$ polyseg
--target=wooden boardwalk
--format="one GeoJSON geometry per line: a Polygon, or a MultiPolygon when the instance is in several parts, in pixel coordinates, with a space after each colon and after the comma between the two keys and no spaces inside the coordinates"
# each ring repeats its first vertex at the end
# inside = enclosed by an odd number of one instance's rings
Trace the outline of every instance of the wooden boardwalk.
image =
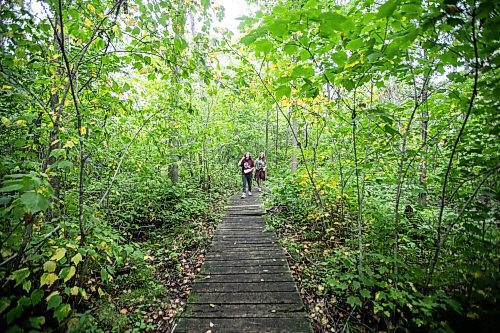
{"type": "Polygon", "coordinates": [[[204,333],[229,332],[313,332],[291,274],[283,251],[277,242],[276,234],[272,232],[264,232],[264,220],[262,216],[262,207],[257,195],[243,199],[238,196],[233,197],[226,216],[215,231],[212,244],[189,298],[185,312],[181,316],[174,333],[187,332],[191,333],[200,332],[204,333]]]}

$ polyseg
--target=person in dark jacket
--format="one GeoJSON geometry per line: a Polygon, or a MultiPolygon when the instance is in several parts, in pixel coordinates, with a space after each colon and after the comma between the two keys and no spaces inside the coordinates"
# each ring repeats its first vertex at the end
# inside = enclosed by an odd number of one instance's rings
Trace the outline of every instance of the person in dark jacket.
{"type": "Polygon", "coordinates": [[[242,157],[238,163],[238,166],[240,166],[242,170],[242,193],[241,198],[245,198],[246,186],[248,183],[248,195],[250,196],[252,195],[251,191],[252,181],[252,174],[255,168],[254,167],[254,163],[249,152],[246,152],[244,156],[242,157]]]}

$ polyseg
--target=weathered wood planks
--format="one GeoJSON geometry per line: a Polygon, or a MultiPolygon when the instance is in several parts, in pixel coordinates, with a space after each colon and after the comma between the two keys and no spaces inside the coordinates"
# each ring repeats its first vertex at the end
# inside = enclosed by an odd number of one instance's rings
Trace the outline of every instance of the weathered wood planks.
{"type": "Polygon", "coordinates": [[[214,235],[211,249],[206,256],[205,261],[192,289],[185,312],[180,317],[175,329],[176,333],[191,332],[213,333],[220,332],[313,332],[288,266],[285,255],[278,243],[275,232],[264,232],[263,211],[257,196],[244,198],[234,197],[232,203],[228,208],[226,217],[219,225],[214,235]]]}

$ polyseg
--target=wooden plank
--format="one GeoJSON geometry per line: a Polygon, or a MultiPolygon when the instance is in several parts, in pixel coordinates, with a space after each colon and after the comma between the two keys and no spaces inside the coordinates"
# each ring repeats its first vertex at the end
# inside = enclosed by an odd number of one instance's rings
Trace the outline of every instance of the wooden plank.
{"type": "Polygon", "coordinates": [[[243,282],[211,282],[213,281],[196,282],[193,286],[192,291],[202,293],[208,292],[212,293],[217,292],[283,292],[293,292],[297,291],[295,283],[291,282],[272,282],[263,280],[265,281],[241,283],[243,282]]]}
{"type": "Polygon", "coordinates": [[[205,258],[206,261],[216,261],[220,260],[227,261],[246,260],[244,261],[253,260],[280,259],[286,259],[285,255],[281,252],[273,251],[268,251],[264,252],[238,252],[234,253],[222,252],[217,253],[213,252],[209,253],[205,258]]]}
{"type": "Polygon", "coordinates": [[[182,318],[179,322],[174,332],[179,333],[189,332],[190,333],[206,333],[208,330],[214,333],[221,332],[252,332],[281,333],[313,333],[310,322],[301,318],[182,318]]]}
{"type": "Polygon", "coordinates": [[[287,292],[231,292],[191,293],[187,303],[192,304],[201,304],[205,303],[210,304],[216,304],[218,303],[225,304],[295,304],[293,303],[301,304],[301,300],[297,291],[289,291],[287,292]]]}
{"type": "Polygon", "coordinates": [[[250,267],[242,266],[231,266],[209,265],[203,265],[201,269],[201,273],[210,275],[213,274],[221,275],[224,274],[256,274],[279,273],[287,273],[291,274],[288,265],[284,264],[280,266],[248,266],[250,267]]]}
{"type": "Polygon", "coordinates": [[[231,283],[236,282],[240,283],[255,282],[262,282],[266,281],[273,282],[290,282],[294,280],[288,271],[284,273],[261,273],[232,274],[211,274],[209,275],[199,274],[196,281],[205,282],[226,282],[231,283]]]}
{"type": "Polygon", "coordinates": [[[196,318],[281,318],[305,318],[306,316],[303,305],[301,304],[193,304],[188,315],[185,317],[196,318]]]}
{"type": "Polygon", "coordinates": [[[246,255],[265,255],[273,253],[277,255],[284,255],[283,251],[280,247],[275,244],[271,244],[271,245],[263,247],[254,248],[250,246],[244,246],[240,248],[236,247],[237,246],[222,248],[222,251],[217,251],[212,248],[208,255],[213,255],[219,256],[223,254],[235,255],[243,253],[246,253],[246,255]]]}
{"type": "Polygon", "coordinates": [[[277,240],[265,239],[215,239],[214,241],[213,239],[213,244],[223,244],[221,245],[238,244],[277,244],[277,240]]]}
{"type": "Polygon", "coordinates": [[[271,266],[282,266],[287,264],[286,259],[281,258],[247,259],[237,259],[232,258],[228,259],[220,259],[216,260],[214,259],[206,260],[204,265],[208,268],[213,267],[237,267],[246,266],[250,267],[271,266]]]}

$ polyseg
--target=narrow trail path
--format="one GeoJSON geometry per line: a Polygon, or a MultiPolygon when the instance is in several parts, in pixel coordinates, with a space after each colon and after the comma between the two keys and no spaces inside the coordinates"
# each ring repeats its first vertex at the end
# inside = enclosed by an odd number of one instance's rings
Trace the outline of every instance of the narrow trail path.
{"type": "Polygon", "coordinates": [[[303,304],[288,266],[285,255],[278,243],[275,232],[264,232],[264,222],[262,205],[257,195],[243,199],[238,196],[233,197],[226,216],[218,226],[213,237],[212,245],[190,294],[185,312],[183,313],[175,330],[176,333],[217,332],[312,332],[303,304]]]}

